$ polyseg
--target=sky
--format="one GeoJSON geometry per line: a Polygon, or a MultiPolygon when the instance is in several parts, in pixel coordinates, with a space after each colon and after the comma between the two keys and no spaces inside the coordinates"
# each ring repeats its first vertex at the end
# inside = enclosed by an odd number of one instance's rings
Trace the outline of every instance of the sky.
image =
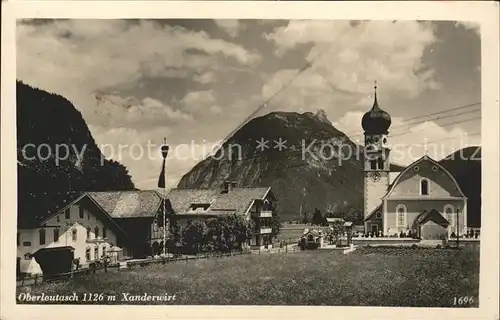
{"type": "Polygon", "coordinates": [[[481,44],[479,27],[468,22],[406,21],[287,20],[18,20],[17,29],[17,78],[25,83],[65,97],[81,112],[96,142],[105,156],[118,160],[127,167],[137,188],[155,189],[162,159],[157,149],[165,137],[171,149],[167,162],[167,185],[173,187],[185,173],[206,156],[233,130],[267,100],[266,105],[254,116],[261,116],[273,111],[315,112],[322,108],[336,128],[344,132],[353,140],[362,144],[361,116],[372,107],[375,80],[379,105],[392,116],[389,143],[398,153],[394,161],[405,166],[426,153],[437,160],[467,145],[480,145],[481,111],[481,44]]]}

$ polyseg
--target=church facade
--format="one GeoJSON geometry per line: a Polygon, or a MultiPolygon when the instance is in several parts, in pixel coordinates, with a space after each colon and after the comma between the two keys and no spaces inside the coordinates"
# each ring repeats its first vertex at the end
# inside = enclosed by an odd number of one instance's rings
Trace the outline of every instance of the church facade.
{"type": "Polygon", "coordinates": [[[388,146],[389,130],[391,123],[391,116],[379,107],[375,86],[374,106],[362,117],[362,127],[364,131],[365,142],[364,163],[364,218],[365,232],[385,236],[394,236],[402,233],[416,235],[424,239],[439,239],[446,236],[464,235],[467,231],[467,199],[453,176],[438,162],[426,155],[412,163],[400,172],[391,172],[390,159],[390,150],[388,146]]]}

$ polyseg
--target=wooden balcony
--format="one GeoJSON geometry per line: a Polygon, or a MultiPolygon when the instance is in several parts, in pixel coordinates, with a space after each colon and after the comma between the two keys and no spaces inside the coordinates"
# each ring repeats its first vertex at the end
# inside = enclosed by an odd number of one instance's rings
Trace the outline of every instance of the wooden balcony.
{"type": "Polygon", "coordinates": [[[272,216],[272,211],[268,210],[262,210],[258,212],[251,212],[251,216],[257,218],[271,218],[272,216]]]}

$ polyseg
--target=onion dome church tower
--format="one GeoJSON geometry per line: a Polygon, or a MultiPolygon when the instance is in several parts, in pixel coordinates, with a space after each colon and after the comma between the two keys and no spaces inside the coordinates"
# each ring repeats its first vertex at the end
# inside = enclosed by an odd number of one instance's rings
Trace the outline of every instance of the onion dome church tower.
{"type": "MultiPolygon", "coordinates": [[[[389,176],[390,168],[389,155],[390,151],[387,146],[388,130],[391,124],[391,119],[390,115],[379,107],[377,96],[377,87],[375,84],[374,89],[374,103],[372,108],[363,115],[361,124],[364,131],[365,142],[364,157],[364,216],[365,218],[380,206],[381,200],[388,190],[390,177],[389,176]]],[[[367,230],[365,225],[365,232],[379,232],[379,230],[367,230]]],[[[383,219],[382,214],[376,215],[383,219]]]]}

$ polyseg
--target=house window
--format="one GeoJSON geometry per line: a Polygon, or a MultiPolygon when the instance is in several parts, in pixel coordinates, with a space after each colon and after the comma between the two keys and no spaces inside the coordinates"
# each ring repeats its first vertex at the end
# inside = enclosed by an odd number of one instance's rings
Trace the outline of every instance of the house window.
{"type": "Polygon", "coordinates": [[[102,253],[103,256],[106,256],[106,248],[107,250],[106,246],[103,246],[102,253]]]}
{"type": "Polygon", "coordinates": [[[103,227],[102,233],[102,237],[105,238],[106,238],[107,232],[107,231],[106,227],[103,227]]]}
{"type": "Polygon", "coordinates": [[[65,211],[65,219],[69,220],[70,218],[70,210],[68,207],[65,211]]]}
{"type": "Polygon", "coordinates": [[[44,245],[46,242],[46,234],[45,229],[40,229],[39,232],[39,243],[40,245],[44,245]]]}
{"type": "Polygon", "coordinates": [[[17,246],[21,245],[20,244],[20,232],[17,232],[17,246]]]}
{"type": "Polygon", "coordinates": [[[58,242],[59,238],[59,229],[53,229],[53,240],[54,242],[58,242]]]}
{"type": "Polygon", "coordinates": [[[370,160],[370,169],[373,170],[377,170],[377,160],[370,160]]]}
{"type": "Polygon", "coordinates": [[[73,229],[72,232],[72,239],[75,243],[77,240],[77,229],[73,229]]]}
{"type": "Polygon", "coordinates": [[[80,205],[79,208],[79,217],[80,219],[84,219],[84,209],[82,205],[80,205]]]}
{"type": "Polygon", "coordinates": [[[382,217],[382,215],[380,211],[376,212],[376,217],[377,219],[381,219],[382,217]]]}
{"type": "Polygon", "coordinates": [[[60,217],[58,214],[56,217],[56,222],[60,223],[58,222],[60,222],[60,217]]]}
{"type": "Polygon", "coordinates": [[[86,249],[85,258],[86,256],[86,261],[90,261],[91,259],[91,251],[90,247],[87,247],[86,249]]]}
{"type": "Polygon", "coordinates": [[[424,178],[425,179],[421,179],[420,184],[420,195],[429,195],[429,180],[424,178]]]}
{"type": "Polygon", "coordinates": [[[91,238],[91,233],[90,235],[91,229],[90,227],[87,227],[87,231],[86,229],[87,233],[87,240],[90,240],[91,238]]]}
{"type": "Polygon", "coordinates": [[[96,226],[94,231],[95,235],[95,238],[98,238],[99,236],[99,228],[100,227],[96,226]]]}
{"type": "Polygon", "coordinates": [[[31,242],[29,241],[24,241],[23,244],[24,247],[28,247],[31,246],[31,242]]]}
{"type": "Polygon", "coordinates": [[[406,225],[406,210],[407,212],[406,206],[402,205],[398,205],[396,209],[397,215],[397,226],[401,227],[406,225]]]}
{"type": "Polygon", "coordinates": [[[99,249],[97,245],[96,245],[94,249],[94,260],[98,260],[99,258],[99,249]]]}

